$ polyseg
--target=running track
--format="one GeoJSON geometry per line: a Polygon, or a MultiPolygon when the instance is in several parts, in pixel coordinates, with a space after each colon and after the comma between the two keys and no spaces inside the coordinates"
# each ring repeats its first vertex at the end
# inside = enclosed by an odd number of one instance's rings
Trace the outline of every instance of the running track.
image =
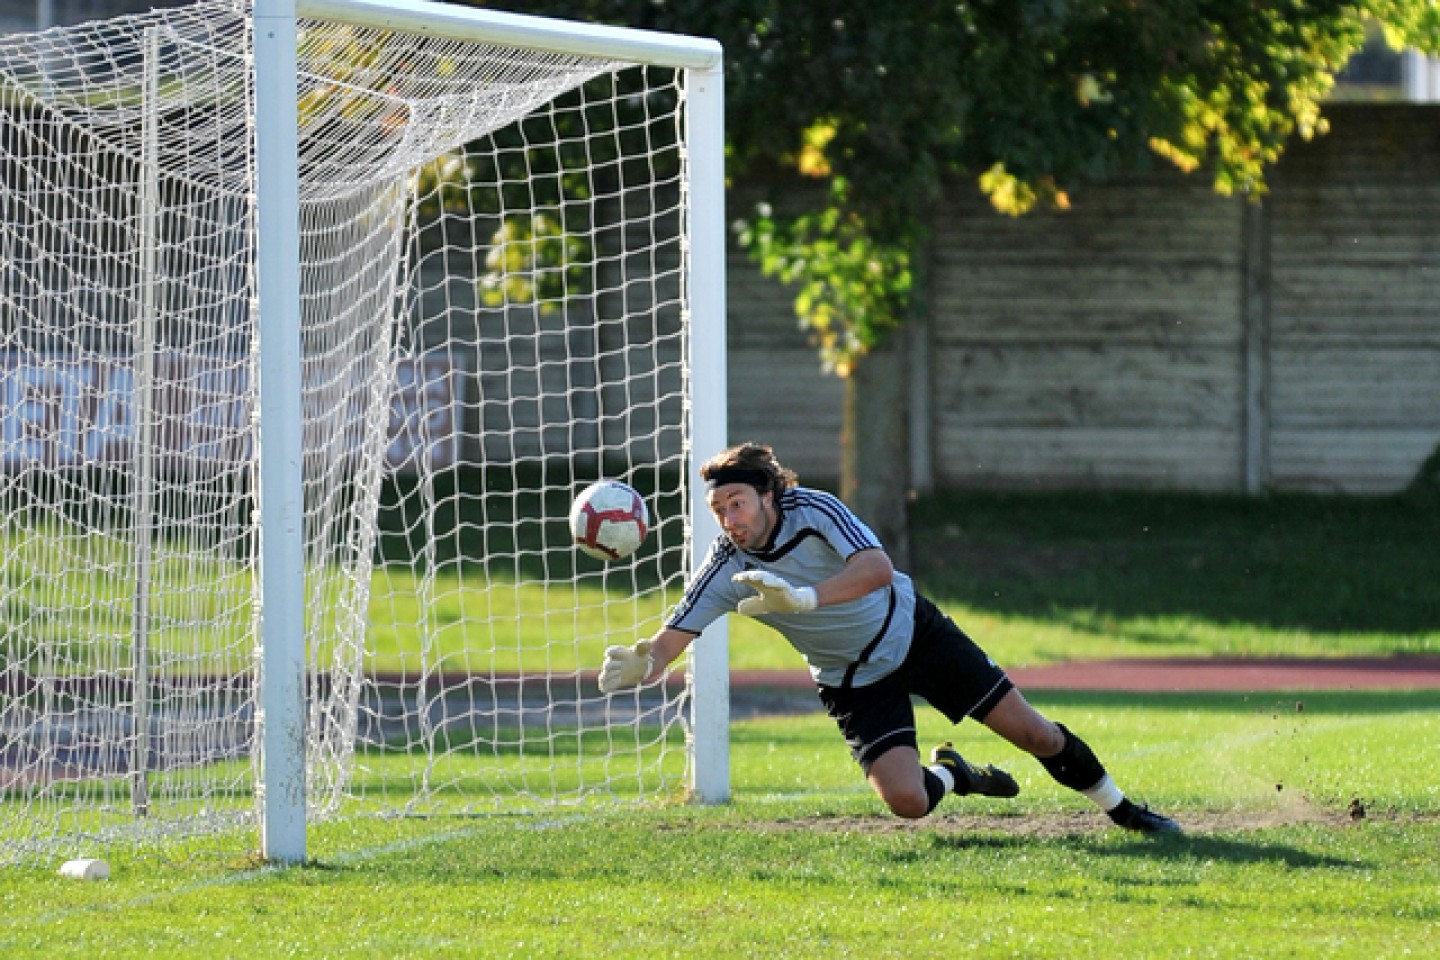
{"type": "MultiPolygon", "coordinates": [[[[1333,690],[1440,689],[1440,654],[1387,657],[1306,659],[1294,658],[1176,658],[1130,659],[1074,662],[1037,667],[1006,669],[1020,689],[1164,692],[1295,690],[1333,690]]],[[[732,687],[811,687],[809,676],[802,672],[732,672],[732,687]]]]}

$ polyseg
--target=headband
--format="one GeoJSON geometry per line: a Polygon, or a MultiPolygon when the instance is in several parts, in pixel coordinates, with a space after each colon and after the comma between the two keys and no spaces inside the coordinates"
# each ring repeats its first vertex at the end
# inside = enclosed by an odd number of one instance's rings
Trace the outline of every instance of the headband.
{"type": "Polygon", "coordinates": [[[750,485],[761,491],[770,489],[772,482],[771,476],[765,471],[758,469],[735,466],[727,466],[712,470],[706,480],[706,486],[709,491],[721,486],[734,483],[742,483],[750,485]]]}

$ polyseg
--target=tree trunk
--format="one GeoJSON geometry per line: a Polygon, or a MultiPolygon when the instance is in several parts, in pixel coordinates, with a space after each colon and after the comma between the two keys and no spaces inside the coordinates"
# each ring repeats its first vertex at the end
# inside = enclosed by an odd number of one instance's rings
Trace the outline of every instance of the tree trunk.
{"type": "MultiPolygon", "coordinates": [[[[929,437],[917,435],[929,425],[910,423],[912,391],[929,390],[928,350],[913,350],[915,338],[907,335],[915,324],[927,322],[930,305],[929,277],[930,235],[926,230],[914,239],[911,262],[912,282],[907,328],[891,332],[880,345],[855,361],[846,380],[841,443],[841,498],[875,531],[898,569],[913,573],[908,507],[917,485],[928,488],[932,478],[928,475],[929,437]],[[920,444],[921,465],[912,461],[911,442],[920,444]],[[912,469],[926,475],[912,477],[912,469]]],[[[916,412],[928,416],[928,403],[917,396],[916,412]]]]}
{"type": "Polygon", "coordinates": [[[891,335],[884,344],[858,360],[845,381],[845,404],[841,442],[841,497],[878,536],[898,569],[912,570],[907,506],[909,489],[908,415],[905,337],[891,335]]]}

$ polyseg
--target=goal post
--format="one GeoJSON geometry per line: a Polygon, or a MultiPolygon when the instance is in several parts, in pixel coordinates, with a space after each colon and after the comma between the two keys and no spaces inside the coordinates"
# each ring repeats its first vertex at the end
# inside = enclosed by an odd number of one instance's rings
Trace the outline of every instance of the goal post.
{"type": "Polygon", "coordinates": [[[305,548],[302,327],[298,96],[298,31],[295,0],[254,0],[253,18],[256,186],[256,254],[258,385],[257,444],[261,451],[257,494],[260,503],[259,668],[260,771],[258,777],[261,853],[268,860],[293,863],[305,860],[307,815],[305,693],[305,548]]]}
{"type": "MultiPolygon", "coordinates": [[[[694,74],[690,86],[689,140],[691,148],[692,256],[697,268],[692,275],[691,288],[697,313],[690,339],[690,409],[693,448],[702,458],[729,445],[726,403],[714,401],[727,396],[726,290],[724,265],[724,181],[723,82],[718,67],[694,74]]],[[[723,618],[707,629],[704,643],[691,646],[691,679],[694,689],[694,732],[691,785],[701,802],[720,803],[730,798],[729,751],[729,672],[728,625],[723,618]]],[[[703,496],[693,496],[690,504],[693,528],[691,570],[701,569],[708,544],[720,530],[703,496]]]]}
{"type": "MultiPolygon", "coordinates": [[[[265,219],[267,206],[286,212],[298,206],[295,127],[296,16],[533,50],[621,59],[691,71],[686,128],[689,143],[691,344],[689,412],[694,450],[720,450],[727,442],[725,347],[723,79],[719,46],[715,42],[597,25],[583,25],[501,12],[443,6],[423,0],[255,0],[260,295],[262,377],[260,422],[298,423],[298,389],[270,400],[264,389],[266,363],[280,384],[299,383],[299,279],[292,267],[299,255],[298,233],[289,218],[283,223],[265,219]],[[282,340],[270,356],[264,346],[267,330],[282,340]],[[271,310],[281,321],[267,329],[266,312],[271,310]]],[[[299,538],[284,535],[298,520],[302,495],[298,438],[282,435],[278,468],[262,477],[262,499],[282,504],[281,537],[273,551],[275,577],[266,576],[265,595],[281,598],[286,617],[266,619],[263,635],[265,678],[262,703],[271,721],[265,725],[267,768],[263,836],[268,858],[293,861],[304,857],[304,732],[302,724],[276,724],[271,711],[294,717],[302,716],[303,641],[295,625],[304,603],[292,586],[301,570],[299,538]]],[[[690,787],[701,802],[722,802],[729,799],[728,630],[723,622],[695,649],[688,675],[693,688],[690,787]]],[[[690,507],[697,534],[715,523],[701,497],[692,497],[690,507]]],[[[699,567],[709,538],[691,535],[691,568],[699,567]]],[[[267,548],[263,570],[273,556],[267,548]]]]}
{"type": "Polygon", "coordinates": [[[1,39],[0,43],[0,549],[0,865],[131,840],[250,836],[273,862],[303,861],[308,823],[338,815],[503,811],[686,794],[708,804],[729,799],[728,638],[719,623],[692,649],[685,671],[643,690],[603,696],[594,683],[603,648],[656,630],[716,532],[697,479],[700,459],[727,444],[722,53],[714,41],[412,0],[200,0],[194,5],[1,39]],[[564,521],[571,495],[600,475],[623,479],[647,496],[656,527],[634,557],[604,565],[577,554],[564,521]]]}

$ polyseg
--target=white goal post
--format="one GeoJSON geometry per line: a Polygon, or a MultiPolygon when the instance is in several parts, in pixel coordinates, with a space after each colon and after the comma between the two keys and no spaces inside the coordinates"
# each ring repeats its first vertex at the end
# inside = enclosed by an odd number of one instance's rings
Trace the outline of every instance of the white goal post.
{"type": "Polygon", "coordinates": [[[603,648],[655,630],[716,529],[698,489],[698,460],[727,444],[722,82],[720,46],[707,40],[410,0],[202,0],[194,5],[0,40],[0,550],[0,863],[90,854],[111,841],[250,835],[272,862],[303,861],[309,820],[347,814],[502,810],[688,794],[705,803],[729,799],[728,649],[723,623],[693,647],[686,671],[648,689],[604,697],[593,682],[603,648]],[[600,475],[626,480],[648,497],[656,528],[636,556],[608,565],[584,559],[567,539],[568,498],[600,475]]]}

